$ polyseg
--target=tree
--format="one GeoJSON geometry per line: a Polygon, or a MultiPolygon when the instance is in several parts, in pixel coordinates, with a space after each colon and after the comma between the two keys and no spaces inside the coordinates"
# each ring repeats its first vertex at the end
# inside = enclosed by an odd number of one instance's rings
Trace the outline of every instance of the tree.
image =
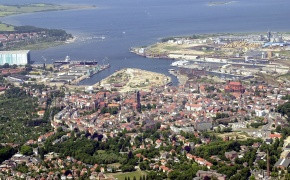
{"type": "Polygon", "coordinates": [[[173,180],[177,179],[180,175],[180,171],[176,170],[173,171],[172,171],[168,174],[168,178],[172,180],[173,180]]]}
{"type": "Polygon", "coordinates": [[[283,115],[283,116],[286,115],[287,115],[288,119],[287,117],[288,122],[290,122],[290,101],[287,102],[282,105],[278,106],[277,111],[283,115]]]}
{"type": "Polygon", "coordinates": [[[132,152],[133,151],[129,151],[128,155],[128,159],[130,159],[134,158],[134,156],[132,152]]]}
{"type": "Polygon", "coordinates": [[[27,155],[28,156],[33,154],[33,150],[32,147],[25,145],[23,145],[20,150],[20,153],[24,155],[27,155]]]}
{"type": "Polygon", "coordinates": [[[141,170],[149,170],[150,168],[150,167],[147,161],[144,161],[140,163],[139,166],[141,170]]]}
{"type": "Polygon", "coordinates": [[[276,128],[276,132],[280,133],[282,128],[281,129],[281,125],[278,125],[276,128]]]}
{"type": "Polygon", "coordinates": [[[122,173],[123,172],[129,172],[134,171],[134,166],[133,165],[129,165],[128,164],[121,166],[122,173]]]}
{"type": "Polygon", "coordinates": [[[0,145],[0,163],[1,163],[5,160],[10,158],[15,152],[15,149],[11,148],[13,147],[7,146],[1,146],[1,143],[0,145]]]}
{"type": "Polygon", "coordinates": [[[16,171],[18,171],[22,173],[28,173],[29,171],[29,170],[28,166],[24,163],[23,163],[19,165],[18,165],[16,169],[16,171]]]}
{"type": "Polygon", "coordinates": [[[254,176],[250,176],[249,180],[250,179],[251,180],[255,180],[255,177],[254,176]]]}
{"type": "Polygon", "coordinates": [[[185,150],[188,152],[190,152],[191,149],[190,146],[185,146],[184,149],[185,150]]]}
{"type": "Polygon", "coordinates": [[[1,67],[4,68],[9,68],[11,66],[7,63],[6,63],[1,67]]]}
{"type": "Polygon", "coordinates": [[[32,66],[29,64],[27,64],[25,65],[26,71],[31,71],[32,70],[32,66]]]}
{"type": "Polygon", "coordinates": [[[258,165],[260,169],[264,169],[265,170],[267,166],[267,165],[266,161],[260,160],[258,161],[258,165]]]}

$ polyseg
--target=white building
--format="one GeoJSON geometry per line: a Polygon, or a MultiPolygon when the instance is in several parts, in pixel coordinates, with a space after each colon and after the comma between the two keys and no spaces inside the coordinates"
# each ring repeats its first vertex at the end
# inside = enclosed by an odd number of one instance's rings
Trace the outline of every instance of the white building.
{"type": "Polygon", "coordinates": [[[7,63],[10,65],[15,65],[13,64],[20,65],[25,65],[29,63],[30,61],[30,51],[28,50],[23,50],[19,51],[0,51],[0,65],[3,65],[7,63]]]}

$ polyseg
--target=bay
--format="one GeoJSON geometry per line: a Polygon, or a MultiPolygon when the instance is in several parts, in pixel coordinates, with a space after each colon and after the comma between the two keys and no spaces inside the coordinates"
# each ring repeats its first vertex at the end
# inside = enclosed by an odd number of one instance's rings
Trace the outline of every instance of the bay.
{"type": "MultiPolygon", "coordinates": [[[[129,52],[129,49],[134,46],[140,46],[152,44],[164,37],[173,36],[198,34],[224,32],[265,32],[269,30],[274,31],[290,31],[290,25],[289,21],[290,13],[290,2],[286,0],[240,0],[226,5],[208,6],[209,1],[199,0],[87,0],[79,1],[77,0],[66,0],[61,2],[63,4],[80,4],[95,5],[97,9],[48,12],[44,12],[11,16],[0,19],[0,21],[16,25],[31,25],[41,27],[63,29],[72,34],[78,38],[76,42],[71,44],[31,52],[31,59],[37,63],[43,63],[45,57],[48,63],[62,59],[69,55],[72,60],[96,60],[102,63],[102,59],[107,57],[111,65],[109,69],[95,75],[91,78],[81,82],[81,84],[93,84],[108,76],[117,70],[128,67],[133,68],[137,68],[162,73],[169,75],[168,70],[172,61],[164,59],[151,59],[138,56],[129,52]],[[105,39],[101,40],[102,35],[105,39]]],[[[9,4],[41,3],[42,1],[30,0],[23,0],[19,2],[7,0],[0,0],[0,3],[9,4]]],[[[60,4],[60,1],[53,0],[44,1],[42,2],[60,4]]],[[[177,79],[171,76],[174,84],[177,84],[177,79]]]]}

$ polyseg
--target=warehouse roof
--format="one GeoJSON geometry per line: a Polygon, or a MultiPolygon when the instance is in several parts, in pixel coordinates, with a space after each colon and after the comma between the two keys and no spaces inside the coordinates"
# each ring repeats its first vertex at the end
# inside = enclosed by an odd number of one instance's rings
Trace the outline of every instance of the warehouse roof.
{"type": "Polygon", "coordinates": [[[30,52],[30,50],[20,50],[16,51],[0,51],[0,54],[21,54],[25,53],[26,54],[30,52]]]}

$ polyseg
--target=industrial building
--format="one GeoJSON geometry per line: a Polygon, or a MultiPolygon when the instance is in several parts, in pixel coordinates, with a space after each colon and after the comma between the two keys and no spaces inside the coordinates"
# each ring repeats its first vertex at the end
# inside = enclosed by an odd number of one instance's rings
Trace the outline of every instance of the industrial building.
{"type": "Polygon", "coordinates": [[[20,65],[24,65],[29,64],[30,60],[30,51],[28,50],[22,50],[18,51],[0,51],[0,65],[3,65],[7,63],[10,65],[15,65],[13,64],[20,65]]]}

